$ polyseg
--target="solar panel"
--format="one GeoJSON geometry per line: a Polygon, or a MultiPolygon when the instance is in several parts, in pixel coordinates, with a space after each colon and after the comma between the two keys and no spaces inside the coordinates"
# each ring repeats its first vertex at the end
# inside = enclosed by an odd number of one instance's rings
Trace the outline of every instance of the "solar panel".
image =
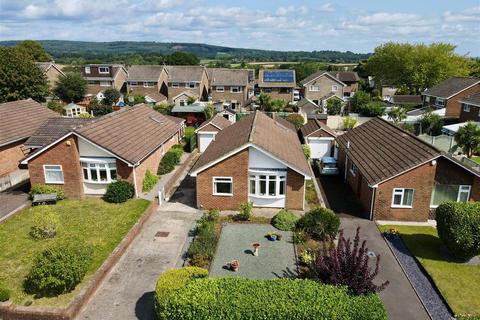
{"type": "Polygon", "coordinates": [[[283,70],[279,71],[264,71],[263,76],[263,81],[266,82],[293,82],[294,80],[293,70],[283,70]]]}

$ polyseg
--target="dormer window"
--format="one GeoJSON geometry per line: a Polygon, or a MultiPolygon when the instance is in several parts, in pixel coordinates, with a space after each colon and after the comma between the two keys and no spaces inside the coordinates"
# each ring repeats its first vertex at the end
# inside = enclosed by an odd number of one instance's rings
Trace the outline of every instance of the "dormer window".
{"type": "Polygon", "coordinates": [[[91,70],[89,66],[85,67],[85,72],[86,74],[90,74],[91,72],[91,70]]]}
{"type": "Polygon", "coordinates": [[[109,72],[109,67],[99,67],[98,69],[100,74],[108,74],[109,72]]]}

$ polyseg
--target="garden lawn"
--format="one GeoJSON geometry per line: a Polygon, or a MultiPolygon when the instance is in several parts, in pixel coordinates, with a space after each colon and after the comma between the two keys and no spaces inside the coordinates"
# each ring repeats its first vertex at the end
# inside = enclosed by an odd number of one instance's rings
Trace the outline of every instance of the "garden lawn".
{"type": "Polygon", "coordinates": [[[456,263],[448,259],[440,252],[443,245],[437,234],[436,228],[431,227],[409,226],[390,226],[380,226],[381,231],[386,231],[390,228],[396,228],[400,233],[404,242],[413,255],[415,256],[431,277],[448,304],[456,315],[472,314],[480,317],[480,300],[478,295],[478,291],[480,280],[480,265],[467,265],[456,263]]]}
{"type": "Polygon", "coordinates": [[[480,156],[475,156],[477,157],[472,157],[471,159],[476,162],[480,164],[480,156]]]}
{"type": "Polygon", "coordinates": [[[96,198],[91,198],[82,200],[66,200],[60,201],[53,207],[60,217],[60,226],[55,238],[44,240],[34,240],[29,234],[32,223],[32,215],[37,207],[28,208],[17,214],[0,225],[0,282],[12,290],[11,300],[15,303],[21,305],[40,305],[60,307],[65,307],[86,283],[119,243],[148,207],[149,201],[140,199],[130,200],[122,204],[112,204],[96,198]],[[36,299],[24,292],[22,286],[23,280],[31,268],[35,255],[54,243],[69,239],[84,242],[91,244],[94,250],[92,263],[88,272],[81,284],[72,292],[55,297],[36,299]]]}

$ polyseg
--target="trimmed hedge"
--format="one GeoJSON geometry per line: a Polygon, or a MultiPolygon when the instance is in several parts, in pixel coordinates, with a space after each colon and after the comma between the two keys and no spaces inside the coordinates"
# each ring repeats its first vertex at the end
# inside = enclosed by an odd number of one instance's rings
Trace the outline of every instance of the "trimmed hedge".
{"type": "Polygon", "coordinates": [[[30,193],[29,192],[30,199],[33,199],[34,195],[39,194],[46,194],[53,193],[57,194],[57,200],[61,200],[65,199],[65,196],[64,191],[61,187],[57,186],[53,186],[42,184],[35,184],[31,186],[30,193]]]}
{"type": "Polygon", "coordinates": [[[159,320],[220,319],[335,319],[368,320],[387,319],[386,311],[378,295],[374,294],[355,296],[349,295],[346,288],[320,284],[314,281],[296,279],[257,280],[242,278],[207,278],[207,271],[197,268],[187,268],[171,270],[163,274],[158,280],[155,293],[155,310],[159,320]]]}
{"type": "Polygon", "coordinates": [[[157,173],[159,175],[163,175],[169,173],[174,170],[175,166],[179,163],[179,158],[177,154],[171,150],[170,150],[162,157],[157,173]]]}
{"type": "Polygon", "coordinates": [[[187,256],[191,259],[190,262],[192,265],[201,266],[205,266],[204,261],[211,261],[214,257],[218,241],[218,237],[215,231],[215,222],[217,218],[210,213],[206,213],[197,223],[196,230],[196,234],[194,239],[187,251],[187,256]],[[198,264],[194,262],[202,262],[198,264]]]}
{"type": "Polygon", "coordinates": [[[447,202],[440,205],[436,210],[437,231],[440,238],[453,256],[463,259],[469,259],[480,254],[480,202],[468,203],[447,202]]]}
{"type": "Polygon", "coordinates": [[[118,180],[120,181],[113,182],[108,185],[107,190],[104,196],[104,200],[111,203],[121,203],[125,202],[129,199],[133,198],[135,194],[134,188],[132,184],[125,180],[118,180]]]}
{"type": "Polygon", "coordinates": [[[297,224],[297,227],[304,230],[309,236],[317,240],[321,240],[329,236],[336,236],[340,225],[340,219],[332,210],[325,208],[317,207],[307,212],[304,216],[300,218],[297,224]]]}
{"type": "Polygon", "coordinates": [[[294,230],[297,222],[298,222],[299,218],[294,214],[290,211],[285,209],[281,209],[272,219],[272,225],[278,229],[281,230],[285,231],[289,231],[294,230]]]}
{"type": "Polygon", "coordinates": [[[152,174],[152,172],[148,169],[147,168],[142,184],[142,192],[147,192],[151,191],[158,181],[158,176],[152,174]]]}

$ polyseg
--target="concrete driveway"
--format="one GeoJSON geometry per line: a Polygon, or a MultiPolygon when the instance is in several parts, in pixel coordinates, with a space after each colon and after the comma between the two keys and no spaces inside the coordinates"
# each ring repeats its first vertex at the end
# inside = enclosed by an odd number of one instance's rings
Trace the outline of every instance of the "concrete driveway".
{"type": "Polygon", "coordinates": [[[195,221],[200,215],[196,209],[183,204],[170,202],[163,205],[147,222],[144,227],[93,297],[78,319],[86,319],[118,320],[129,319],[154,320],[154,291],[157,279],[162,273],[168,269],[174,268],[180,256],[188,234],[195,221]],[[169,232],[166,237],[158,232],[169,232]]]}
{"type": "Polygon", "coordinates": [[[27,184],[23,186],[13,190],[4,191],[0,193],[0,222],[8,218],[13,213],[25,207],[30,205],[28,191],[31,185],[27,184]]]}
{"type": "Polygon", "coordinates": [[[380,292],[380,296],[386,307],[389,319],[394,320],[426,320],[430,319],[422,304],[392,253],[388,247],[374,222],[367,220],[347,215],[340,215],[341,223],[341,227],[344,231],[344,236],[354,238],[357,227],[360,226],[360,236],[361,240],[367,240],[367,247],[376,254],[381,256],[380,261],[380,270],[376,280],[381,283],[387,280],[391,282],[386,289],[380,292]]]}

